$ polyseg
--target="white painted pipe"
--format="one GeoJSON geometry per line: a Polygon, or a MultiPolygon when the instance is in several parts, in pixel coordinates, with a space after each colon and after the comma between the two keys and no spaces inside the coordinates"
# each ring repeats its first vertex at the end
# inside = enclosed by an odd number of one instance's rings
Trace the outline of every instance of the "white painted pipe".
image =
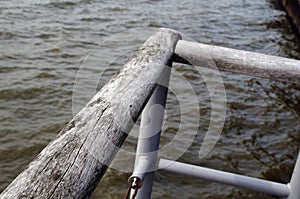
{"type": "MultiPolygon", "coordinates": [[[[178,174],[189,176],[206,180],[239,187],[261,192],[277,196],[286,197],[290,194],[290,190],[287,185],[279,183],[269,181],[241,175],[202,167],[168,160],[164,159],[160,159],[158,167],[162,170],[172,172],[178,174]]],[[[299,179],[297,179],[297,180],[299,184],[299,179]]],[[[297,198],[292,198],[295,199],[297,198]]]]}
{"type": "Polygon", "coordinates": [[[291,193],[288,198],[289,199],[299,199],[300,197],[300,151],[299,149],[298,157],[296,161],[296,162],[292,176],[290,183],[288,185],[291,191],[291,193]]]}
{"type": "Polygon", "coordinates": [[[144,109],[142,113],[140,131],[137,147],[137,152],[135,162],[135,166],[134,171],[132,175],[129,179],[130,183],[134,177],[136,177],[141,180],[141,186],[136,196],[136,199],[150,199],[152,190],[154,171],[156,169],[156,165],[162,127],[166,101],[171,71],[171,66],[165,66],[165,70],[163,71],[161,79],[144,109]]]}

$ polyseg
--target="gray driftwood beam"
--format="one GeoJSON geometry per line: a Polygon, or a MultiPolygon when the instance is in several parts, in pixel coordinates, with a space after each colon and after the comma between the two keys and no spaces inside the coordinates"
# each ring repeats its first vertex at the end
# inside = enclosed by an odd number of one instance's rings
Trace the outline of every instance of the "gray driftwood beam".
{"type": "Polygon", "coordinates": [[[176,55],[174,59],[175,62],[190,64],[197,66],[205,67],[222,71],[254,76],[282,81],[287,81],[297,83],[299,83],[300,79],[300,61],[291,59],[284,58],[268,55],[240,50],[230,49],[231,48],[220,47],[204,44],[193,42],[186,41],[181,40],[177,44],[175,51],[176,55]]]}
{"type": "Polygon", "coordinates": [[[40,198],[44,199],[51,198],[86,198],[91,194],[103,175],[119,149],[126,138],[134,123],[138,118],[158,82],[165,67],[172,65],[172,58],[177,41],[181,38],[180,34],[174,31],[166,29],[161,29],[153,35],[152,35],[117,75],[113,77],[69,123],[65,128],[61,130],[57,138],[47,145],[41,152],[15,180],[1,193],[0,198],[7,198],[11,199],[24,198],[40,198]]]}

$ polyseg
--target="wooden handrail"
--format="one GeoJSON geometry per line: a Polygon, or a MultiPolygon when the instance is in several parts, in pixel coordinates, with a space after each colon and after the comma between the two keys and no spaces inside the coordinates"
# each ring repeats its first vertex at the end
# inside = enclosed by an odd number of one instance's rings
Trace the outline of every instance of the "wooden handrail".
{"type": "Polygon", "coordinates": [[[47,145],[42,151],[16,179],[1,193],[0,198],[9,198],[13,199],[20,198],[85,198],[90,195],[98,183],[116,154],[144,107],[150,97],[160,78],[162,73],[167,65],[172,62],[172,58],[177,41],[181,38],[180,33],[167,29],[161,29],[150,37],[139,50],[124,67],[119,74],[112,78],[70,122],[65,128],[61,130],[57,138],[47,145]]]}
{"type": "Polygon", "coordinates": [[[216,69],[221,71],[237,73],[282,81],[286,81],[290,82],[299,83],[300,79],[300,61],[298,60],[291,59],[274,56],[251,52],[210,45],[186,41],[182,40],[177,43],[175,51],[176,55],[174,59],[175,62],[190,64],[195,66],[208,67],[206,68],[216,69]]]}

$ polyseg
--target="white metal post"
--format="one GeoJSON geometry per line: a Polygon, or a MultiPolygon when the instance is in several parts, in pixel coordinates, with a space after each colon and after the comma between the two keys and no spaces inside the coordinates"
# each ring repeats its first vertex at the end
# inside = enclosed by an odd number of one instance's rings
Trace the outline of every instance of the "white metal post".
{"type": "Polygon", "coordinates": [[[299,199],[300,197],[300,149],[298,153],[298,158],[297,158],[295,166],[293,172],[291,180],[288,186],[290,188],[290,192],[291,192],[288,198],[289,199],[299,199]]]}
{"type": "MultiPolygon", "coordinates": [[[[159,147],[160,140],[160,136],[163,123],[163,118],[164,114],[169,82],[170,78],[171,68],[172,67],[166,66],[161,79],[155,90],[144,109],[142,113],[140,131],[137,147],[137,153],[136,155],[134,172],[128,181],[132,182],[134,178],[138,178],[138,185],[139,189],[136,196],[136,199],[150,199],[152,190],[154,171],[156,167],[157,156],[159,147]]],[[[131,192],[131,197],[134,192],[133,189],[131,192]]]]}

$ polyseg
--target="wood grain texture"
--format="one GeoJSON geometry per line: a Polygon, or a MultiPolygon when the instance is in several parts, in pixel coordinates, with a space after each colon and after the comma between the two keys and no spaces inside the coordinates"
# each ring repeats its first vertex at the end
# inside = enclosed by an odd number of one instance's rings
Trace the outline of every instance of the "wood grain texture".
{"type": "Polygon", "coordinates": [[[223,47],[220,47],[204,44],[180,40],[177,44],[175,51],[176,55],[173,61],[177,62],[215,69],[222,71],[230,72],[272,79],[282,81],[287,81],[296,83],[300,83],[300,61],[296,60],[278,57],[274,56],[251,52],[241,50],[237,50],[223,47]]]}
{"type": "Polygon", "coordinates": [[[166,29],[160,29],[148,39],[135,55],[134,55],[117,75],[113,77],[69,123],[65,128],[61,130],[57,138],[47,145],[41,152],[15,180],[1,193],[0,198],[9,198],[13,199],[22,198],[40,198],[44,199],[51,198],[86,198],[91,194],[108,167],[121,146],[151,95],[158,82],[165,67],[171,64],[173,54],[177,41],[181,38],[180,34],[174,31],[166,29]]]}

